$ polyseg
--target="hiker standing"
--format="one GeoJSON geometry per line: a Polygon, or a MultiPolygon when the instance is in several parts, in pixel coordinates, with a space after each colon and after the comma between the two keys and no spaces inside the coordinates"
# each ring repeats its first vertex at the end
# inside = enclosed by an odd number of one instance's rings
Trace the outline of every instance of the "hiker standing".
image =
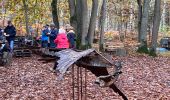
{"type": "Polygon", "coordinates": [[[16,29],[10,20],[9,22],[8,20],[8,25],[7,26],[4,30],[4,35],[6,36],[6,40],[7,40],[10,47],[10,51],[13,52],[14,45],[14,41],[16,34],[16,29]]]}
{"type": "Polygon", "coordinates": [[[54,24],[51,24],[50,27],[50,33],[46,34],[49,36],[49,47],[51,48],[55,48],[56,46],[55,42],[54,44],[54,40],[55,40],[58,33],[58,30],[56,29],[54,24]]]}

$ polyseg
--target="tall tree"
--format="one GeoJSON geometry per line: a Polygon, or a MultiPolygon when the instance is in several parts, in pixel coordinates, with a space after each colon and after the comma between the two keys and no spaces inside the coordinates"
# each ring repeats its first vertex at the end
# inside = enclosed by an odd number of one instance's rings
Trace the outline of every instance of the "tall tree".
{"type": "Polygon", "coordinates": [[[81,23],[82,21],[81,26],[81,35],[82,33],[81,38],[81,44],[82,46],[86,46],[87,45],[86,36],[87,38],[88,28],[89,24],[88,26],[88,19],[89,21],[88,17],[88,13],[87,0],[81,0],[81,5],[82,9],[81,13],[82,11],[81,16],[81,23]]]}
{"type": "Polygon", "coordinates": [[[53,21],[56,27],[59,28],[59,23],[57,10],[57,6],[58,0],[52,0],[51,4],[52,10],[53,21]]]}
{"type": "Polygon", "coordinates": [[[143,12],[141,21],[141,25],[140,34],[141,32],[140,43],[142,41],[146,41],[147,39],[147,30],[148,20],[149,12],[149,8],[150,0],[144,0],[144,2],[143,6],[144,4],[143,8],[143,12]]]}
{"type": "Polygon", "coordinates": [[[143,5],[143,11],[141,19],[140,35],[139,39],[140,43],[140,47],[138,48],[138,52],[143,53],[148,53],[147,44],[147,31],[148,23],[149,13],[149,9],[150,5],[149,7],[150,1],[151,0],[144,0],[143,5]]]}
{"type": "Polygon", "coordinates": [[[93,41],[94,37],[94,36],[96,25],[97,12],[98,8],[98,0],[92,0],[93,2],[92,10],[91,15],[89,27],[88,34],[88,41],[90,46],[92,46],[93,41]]]}
{"type": "Polygon", "coordinates": [[[75,27],[73,28],[76,29],[77,29],[77,25],[76,12],[76,7],[75,0],[68,0],[69,4],[70,16],[70,22],[71,26],[75,27]]]}
{"type": "Polygon", "coordinates": [[[106,16],[106,2],[108,1],[104,0],[103,1],[101,10],[100,21],[100,38],[99,47],[100,51],[103,51],[104,49],[104,28],[106,16]]]}
{"type": "Polygon", "coordinates": [[[77,42],[76,40],[77,44],[77,48],[79,48],[79,49],[83,47],[81,47],[82,45],[81,41],[83,40],[81,40],[82,34],[82,28],[81,30],[82,26],[81,28],[82,24],[82,13],[81,0],[75,0],[76,6],[75,5],[76,10],[76,14],[75,18],[77,23],[76,32],[77,30],[77,42]]]}
{"type": "MultiPolygon", "coordinates": [[[[89,18],[88,15],[88,13],[87,0],[69,0],[69,7],[71,8],[70,11],[70,17],[71,15],[70,19],[71,25],[74,25],[72,26],[76,29],[77,35],[77,47],[80,49],[86,49],[88,44],[89,38],[90,37],[91,39],[94,37],[91,38],[90,36],[90,34],[94,34],[97,13],[96,9],[98,8],[98,0],[94,0],[92,5],[96,7],[92,7],[93,9],[91,13],[91,17],[89,18]],[[89,20],[90,19],[90,27],[91,27],[89,30],[89,20]],[[91,33],[87,34],[89,33],[87,32],[93,32],[91,33]]],[[[94,40],[92,40],[90,40],[92,41],[94,40]]]]}
{"type": "Polygon", "coordinates": [[[150,54],[154,54],[155,56],[156,52],[157,42],[158,37],[158,33],[160,24],[161,16],[161,0],[155,0],[154,13],[153,27],[152,30],[152,39],[151,46],[151,50],[150,54]]]}
{"type": "Polygon", "coordinates": [[[166,10],[167,6],[167,5],[166,1],[168,0],[163,0],[163,5],[162,9],[163,9],[162,14],[161,18],[162,16],[161,21],[161,27],[162,31],[165,31],[166,21],[166,12],[167,8],[166,10]]]}
{"type": "Polygon", "coordinates": [[[142,1],[141,0],[137,0],[138,6],[138,41],[140,42],[141,35],[140,31],[141,27],[141,23],[142,13],[142,1]]]}
{"type": "Polygon", "coordinates": [[[29,35],[29,31],[28,24],[29,23],[28,12],[27,0],[22,0],[24,6],[24,10],[25,14],[24,12],[25,18],[26,29],[27,35],[29,35]]]}

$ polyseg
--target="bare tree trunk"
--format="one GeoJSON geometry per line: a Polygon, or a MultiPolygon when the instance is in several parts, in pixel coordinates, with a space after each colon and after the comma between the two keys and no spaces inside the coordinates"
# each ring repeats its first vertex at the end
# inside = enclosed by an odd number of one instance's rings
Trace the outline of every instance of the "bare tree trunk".
{"type": "Polygon", "coordinates": [[[71,26],[75,27],[73,28],[76,29],[77,29],[77,24],[76,13],[76,9],[75,0],[68,0],[69,4],[70,14],[70,22],[71,26]]]}
{"type": "Polygon", "coordinates": [[[29,21],[28,14],[28,8],[27,3],[26,5],[27,0],[22,0],[24,7],[24,9],[25,13],[24,11],[25,15],[25,19],[26,29],[27,35],[29,35],[29,30],[28,25],[29,21]]]}
{"type": "Polygon", "coordinates": [[[101,14],[100,15],[101,11],[102,2],[104,1],[98,0],[98,8],[97,15],[98,19],[97,17],[97,23],[96,28],[99,32],[100,28],[100,16],[101,14]]]}
{"type": "Polygon", "coordinates": [[[53,21],[56,27],[59,28],[59,22],[58,18],[57,5],[58,0],[52,0],[51,5],[52,11],[53,21]]]}
{"type": "Polygon", "coordinates": [[[153,25],[152,32],[152,36],[151,49],[151,53],[156,54],[157,41],[158,37],[158,33],[160,24],[161,14],[161,0],[155,0],[154,15],[153,25]]]}
{"type": "Polygon", "coordinates": [[[104,49],[104,28],[106,16],[106,2],[108,1],[104,0],[103,1],[103,2],[101,10],[100,24],[101,25],[100,28],[100,41],[99,45],[100,51],[103,51],[104,49]]]}
{"type": "Polygon", "coordinates": [[[81,28],[82,26],[81,31],[82,34],[81,39],[81,45],[84,46],[85,46],[87,42],[86,43],[86,39],[88,31],[88,25],[89,27],[88,22],[88,11],[87,4],[87,0],[81,0],[81,5],[82,9],[81,13],[82,11],[81,21],[82,19],[81,23],[82,21],[82,25],[81,28]]]}
{"type": "Polygon", "coordinates": [[[5,22],[6,16],[5,15],[6,13],[5,0],[2,0],[2,13],[1,11],[3,20],[2,25],[3,29],[5,26],[5,22]]]}
{"type": "Polygon", "coordinates": [[[134,8],[133,10],[134,7],[133,2],[135,2],[131,0],[130,9],[130,16],[129,21],[128,25],[129,23],[128,27],[129,25],[128,30],[130,30],[132,32],[133,31],[134,23],[134,15],[133,17],[134,8]]]}
{"type": "Polygon", "coordinates": [[[141,24],[140,35],[141,33],[140,42],[145,41],[147,41],[147,34],[148,20],[149,10],[149,6],[150,0],[144,0],[143,12],[142,17],[141,24]]]}
{"type": "Polygon", "coordinates": [[[87,0],[76,0],[76,18],[75,16],[77,23],[77,44],[78,48],[83,49],[87,48],[85,47],[86,45],[86,38],[88,31],[88,13],[87,4],[87,0]]]}
{"type": "Polygon", "coordinates": [[[143,11],[141,21],[140,33],[139,38],[140,45],[137,51],[137,52],[142,53],[149,53],[147,45],[147,35],[148,23],[149,13],[149,9],[150,5],[149,7],[150,1],[151,0],[144,0],[143,7],[143,11]]]}
{"type": "Polygon", "coordinates": [[[93,2],[93,6],[95,6],[94,11],[91,12],[91,19],[88,17],[88,13],[87,0],[69,0],[70,14],[71,18],[70,16],[70,22],[75,29],[76,29],[77,37],[77,47],[80,49],[86,49],[87,47],[87,42],[88,44],[87,40],[90,40],[91,44],[93,41],[93,37],[96,24],[96,20],[98,4],[98,0],[94,0],[93,2]],[[90,24],[90,29],[89,26],[89,19],[91,20],[90,24]],[[87,35],[87,33],[88,34],[88,38],[87,35]],[[89,35],[88,33],[89,32],[89,35]]]}
{"type": "Polygon", "coordinates": [[[76,40],[77,44],[76,44],[78,48],[81,48],[81,35],[82,37],[81,28],[82,23],[81,25],[82,22],[81,17],[82,16],[81,11],[82,11],[81,4],[81,0],[76,0],[76,16],[75,16],[77,23],[77,29],[76,27],[77,33],[77,42],[76,40]]]}
{"type": "Polygon", "coordinates": [[[166,22],[165,18],[166,20],[166,0],[163,0],[163,9],[162,7],[163,10],[162,14],[161,18],[162,16],[161,21],[161,27],[163,31],[165,30],[166,22]]]}
{"type": "Polygon", "coordinates": [[[94,37],[94,35],[96,24],[97,13],[98,7],[98,0],[93,0],[93,4],[92,9],[90,21],[88,33],[88,41],[90,46],[92,46],[93,41],[94,37]]]}
{"type": "Polygon", "coordinates": [[[142,6],[141,2],[142,4],[141,0],[137,0],[138,6],[138,40],[140,43],[141,34],[140,30],[141,32],[141,26],[142,12],[142,6]]]}

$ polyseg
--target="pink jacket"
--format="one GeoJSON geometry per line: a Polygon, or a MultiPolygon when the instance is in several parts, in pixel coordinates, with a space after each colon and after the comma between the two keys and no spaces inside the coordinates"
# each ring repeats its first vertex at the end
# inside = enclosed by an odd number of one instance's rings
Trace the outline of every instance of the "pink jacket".
{"type": "Polygon", "coordinates": [[[54,41],[55,45],[56,43],[57,48],[69,48],[69,43],[67,37],[68,36],[64,33],[61,33],[60,35],[59,33],[54,41]]]}

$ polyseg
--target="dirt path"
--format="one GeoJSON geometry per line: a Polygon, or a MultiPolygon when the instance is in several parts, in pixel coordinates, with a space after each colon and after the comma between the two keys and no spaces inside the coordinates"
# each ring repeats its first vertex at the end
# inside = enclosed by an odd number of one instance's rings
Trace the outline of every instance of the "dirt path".
{"type": "MultiPolygon", "coordinates": [[[[52,73],[49,69],[53,67],[53,63],[43,64],[36,60],[41,57],[35,56],[28,58],[18,58],[13,60],[12,66],[5,67],[0,67],[0,100],[57,100],[70,100],[71,96],[71,72],[68,72],[65,76],[63,81],[59,81],[56,74],[52,73]]],[[[170,100],[170,58],[162,57],[153,58],[149,57],[142,56],[138,57],[127,57],[117,57],[113,60],[123,60],[123,73],[120,77],[117,83],[116,83],[123,92],[128,96],[129,100],[170,100]]],[[[98,85],[94,84],[95,77],[90,73],[88,73],[87,96],[87,100],[121,100],[121,97],[108,88],[100,88],[98,85]]]]}

